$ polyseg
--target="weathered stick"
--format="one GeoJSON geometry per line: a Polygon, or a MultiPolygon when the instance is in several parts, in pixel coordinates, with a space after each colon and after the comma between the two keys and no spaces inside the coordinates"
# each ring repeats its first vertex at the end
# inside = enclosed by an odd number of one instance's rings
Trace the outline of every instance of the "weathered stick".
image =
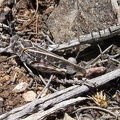
{"type": "Polygon", "coordinates": [[[45,108],[47,108],[51,106],[51,107],[54,106],[54,105],[66,100],[73,98],[73,97],[81,94],[90,90],[91,86],[92,88],[96,88],[105,84],[119,77],[120,77],[120,69],[117,69],[117,70],[110,72],[99,77],[97,77],[93,79],[92,78],[89,82],[93,84],[89,87],[85,85],[79,86],[81,85],[76,85],[65,89],[54,93],[46,96],[42,98],[38,99],[35,99],[34,101],[23,106],[18,108],[16,108],[2,115],[0,115],[0,120],[16,120],[26,115],[27,115],[31,114],[34,110],[38,111],[45,110],[45,108]]]}
{"type": "Polygon", "coordinates": [[[79,40],[77,38],[73,40],[72,40],[68,43],[59,44],[53,45],[49,45],[48,47],[48,51],[52,51],[63,50],[69,48],[76,47],[74,46],[79,46],[79,44],[83,45],[81,44],[87,44],[87,43],[89,44],[101,41],[119,34],[120,32],[120,24],[118,24],[113,26],[112,26],[108,28],[97,32],[93,32],[89,34],[83,35],[80,36],[80,43],[79,40]]]}
{"type": "Polygon", "coordinates": [[[22,120],[45,120],[46,117],[47,119],[47,115],[48,116],[59,111],[59,110],[63,109],[68,106],[71,105],[78,103],[87,99],[88,98],[83,97],[79,97],[77,98],[76,98],[64,101],[60,103],[59,103],[53,107],[45,111],[40,111],[36,113],[31,115],[24,119],[19,119],[22,120]]]}

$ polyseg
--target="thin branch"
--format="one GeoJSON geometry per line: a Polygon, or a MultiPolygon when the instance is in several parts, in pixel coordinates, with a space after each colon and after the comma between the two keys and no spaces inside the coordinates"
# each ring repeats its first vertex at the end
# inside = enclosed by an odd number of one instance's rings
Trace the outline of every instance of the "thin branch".
{"type": "Polygon", "coordinates": [[[97,32],[93,32],[89,34],[81,35],[80,38],[80,43],[78,39],[78,38],[73,39],[75,40],[70,40],[70,42],[68,43],[59,44],[53,45],[49,45],[47,50],[49,51],[53,51],[64,50],[66,49],[75,47],[80,45],[81,43],[81,45],[86,44],[90,44],[95,43],[100,41],[105,40],[108,38],[110,38],[114,36],[119,34],[120,32],[120,24],[118,24],[113,26],[112,26],[103,30],[97,32]]]}
{"type": "Polygon", "coordinates": [[[41,96],[48,87],[51,81],[52,81],[53,75],[51,75],[49,81],[48,82],[42,91],[38,96],[37,98],[40,98],[41,96]]]}
{"type": "Polygon", "coordinates": [[[75,112],[80,112],[84,110],[93,109],[94,109],[98,110],[103,111],[112,115],[116,118],[117,118],[117,115],[114,113],[106,109],[94,106],[90,106],[88,107],[83,107],[76,110],[75,112]]]}
{"type": "Polygon", "coordinates": [[[22,120],[33,120],[31,119],[40,120],[45,120],[45,118],[52,114],[57,112],[62,109],[66,108],[67,106],[72,105],[76,103],[78,103],[87,99],[88,98],[83,97],[79,97],[77,98],[76,98],[64,101],[60,103],[49,109],[45,111],[40,111],[34,114],[33,114],[28,117],[24,119],[19,119],[22,120]]]}
{"type": "Polygon", "coordinates": [[[96,62],[101,56],[102,55],[112,48],[114,46],[112,45],[111,45],[107,48],[99,55],[86,66],[86,67],[90,67],[88,66],[96,62]]]}

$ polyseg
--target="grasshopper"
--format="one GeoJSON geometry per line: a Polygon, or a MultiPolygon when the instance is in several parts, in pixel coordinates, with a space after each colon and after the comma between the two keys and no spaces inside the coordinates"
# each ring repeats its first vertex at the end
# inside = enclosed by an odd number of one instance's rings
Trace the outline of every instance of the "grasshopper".
{"type": "Polygon", "coordinates": [[[18,35],[14,35],[11,39],[10,41],[10,45],[9,45],[12,52],[13,53],[17,55],[20,59],[23,62],[39,71],[47,73],[51,73],[66,74],[73,74],[80,71],[81,75],[85,75],[86,72],[84,68],[77,66],[77,65],[70,62],[62,57],[55,54],[51,52],[50,52],[34,43],[29,40],[24,40],[20,39],[18,35]]]}

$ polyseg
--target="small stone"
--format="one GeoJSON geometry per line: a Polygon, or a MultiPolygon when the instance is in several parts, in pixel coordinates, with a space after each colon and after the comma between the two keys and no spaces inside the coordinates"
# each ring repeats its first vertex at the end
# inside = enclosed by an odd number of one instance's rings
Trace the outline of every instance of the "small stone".
{"type": "Polygon", "coordinates": [[[13,92],[20,93],[18,92],[23,92],[25,90],[27,90],[25,89],[29,86],[28,85],[26,82],[22,82],[20,83],[16,86],[15,87],[13,90],[13,92]]]}
{"type": "Polygon", "coordinates": [[[22,94],[22,96],[26,102],[28,102],[33,101],[36,97],[37,96],[35,92],[33,91],[27,91],[27,92],[22,94]]]}
{"type": "Polygon", "coordinates": [[[48,18],[46,22],[46,23],[52,34],[55,43],[64,43],[68,42],[68,43],[72,40],[77,40],[79,36],[87,34],[107,28],[111,25],[116,24],[116,17],[112,8],[110,0],[106,2],[106,0],[84,0],[77,0],[79,1],[71,0],[60,0],[59,4],[53,11],[48,18]]]}

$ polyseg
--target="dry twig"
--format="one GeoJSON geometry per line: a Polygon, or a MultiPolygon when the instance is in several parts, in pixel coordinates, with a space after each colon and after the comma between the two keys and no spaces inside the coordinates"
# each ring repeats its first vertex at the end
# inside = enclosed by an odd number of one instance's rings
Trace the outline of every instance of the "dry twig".
{"type": "Polygon", "coordinates": [[[117,115],[114,113],[106,109],[94,106],[89,106],[91,107],[83,107],[79,109],[78,109],[74,112],[80,112],[84,110],[93,109],[99,110],[110,114],[113,115],[117,120],[117,115]]]}
{"type": "Polygon", "coordinates": [[[80,36],[80,43],[79,41],[76,37],[73,41],[72,39],[69,43],[58,44],[54,45],[49,45],[48,47],[48,51],[54,51],[63,50],[74,47],[79,46],[79,44],[90,44],[104,40],[107,40],[105,39],[110,38],[114,36],[119,34],[120,30],[120,24],[119,24],[112,26],[108,28],[97,32],[93,32],[89,34],[83,35],[80,36]]]}

